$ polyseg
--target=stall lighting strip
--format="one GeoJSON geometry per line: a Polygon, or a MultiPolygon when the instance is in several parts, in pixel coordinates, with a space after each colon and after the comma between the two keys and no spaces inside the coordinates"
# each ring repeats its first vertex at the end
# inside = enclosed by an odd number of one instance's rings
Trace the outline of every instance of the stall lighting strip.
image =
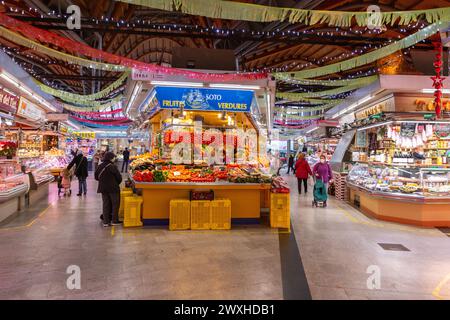
{"type": "Polygon", "coordinates": [[[307,134],[312,132],[320,128],[318,127],[316,127],[311,129],[305,132],[307,133],[307,134]]]}
{"type": "Polygon", "coordinates": [[[17,87],[23,92],[29,96],[33,98],[41,104],[43,105],[50,110],[54,112],[58,110],[57,109],[40,96],[32,92],[23,85],[12,76],[8,74],[4,71],[0,72],[0,77],[17,87]]]}
{"type": "Polygon", "coordinates": [[[80,127],[69,120],[66,122],[66,123],[73,128],[77,130],[81,129],[80,128],[80,127]]]}
{"type": "Polygon", "coordinates": [[[204,85],[203,83],[191,82],[181,82],[163,81],[151,81],[150,83],[155,86],[159,85],[162,86],[166,86],[185,87],[203,87],[204,85]]]}
{"type": "Polygon", "coordinates": [[[373,95],[369,95],[365,97],[352,104],[346,108],[340,111],[331,117],[333,119],[334,119],[356,108],[366,102],[373,98],[373,95]]]}
{"type": "Polygon", "coordinates": [[[234,89],[241,89],[258,90],[262,88],[260,86],[252,85],[248,85],[230,84],[225,84],[219,83],[221,84],[209,84],[209,87],[214,88],[234,89]]]}

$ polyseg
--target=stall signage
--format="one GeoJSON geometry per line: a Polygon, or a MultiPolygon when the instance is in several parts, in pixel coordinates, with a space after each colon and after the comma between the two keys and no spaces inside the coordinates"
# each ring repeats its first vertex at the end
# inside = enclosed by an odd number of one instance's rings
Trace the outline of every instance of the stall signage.
{"type": "Polygon", "coordinates": [[[96,133],[94,132],[73,132],[73,134],[76,138],[87,139],[95,139],[96,137],[96,133]]]}
{"type": "Polygon", "coordinates": [[[438,137],[443,138],[449,137],[450,135],[450,124],[436,124],[435,127],[435,133],[438,137]]]}
{"type": "Polygon", "coordinates": [[[4,90],[0,89],[0,106],[6,111],[15,113],[17,110],[17,108],[19,101],[18,97],[14,96],[15,95],[10,94],[4,90]]]}
{"type": "Polygon", "coordinates": [[[364,109],[355,113],[355,118],[359,120],[367,118],[374,115],[382,113],[388,111],[394,111],[395,109],[395,102],[394,98],[390,98],[374,105],[364,109]]]}
{"type": "Polygon", "coordinates": [[[27,118],[34,121],[45,120],[45,115],[46,115],[45,111],[40,108],[35,104],[22,97],[21,97],[19,101],[19,105],[17,111],[17,115],[27,118]]]}
{"type": "Polygon", "coordinates": [[[215,111],[242,112],[250,112],[250,110],[254,94],[253,91],[243,90],[229,90],[219,89],[197,88],[160,87],[156,87],[156,97],[162,109],[175,109],[184,108],[184,110],[215,111]]]}
{"type": "Polygon", "coordinates": [[[50,121],[68,121],[69,119],[69,114],[61,113],[48,113],[47,116],[47,120],[50,121]]]}
{"type": "Polygon", "coordinates": [[[68,126],[60,122],[59,123],[59,132],[62,133],[67,133],[68,131],[68,126]]]}

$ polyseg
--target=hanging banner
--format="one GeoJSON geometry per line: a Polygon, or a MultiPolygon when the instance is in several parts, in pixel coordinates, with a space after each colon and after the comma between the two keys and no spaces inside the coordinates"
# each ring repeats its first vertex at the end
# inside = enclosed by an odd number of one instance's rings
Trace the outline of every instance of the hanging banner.
{"type": "Polygon", "coordinates": [[[47,120],[50,121],[56,121],[54,122],[63,121],[68,121],[69,119],[69,114],[65,113],[48,113],[47,116],[47,120]]]}
{"type": "Polygon", "coordinates": [[[21,97],[19,101],[19,105],[17,111],[17,115],[34,121],[45,120],[46,114],[44,110],[43,110],[33,103],[22,97],[21,97]]]}
{"type": "Polygon", "coordinates": [[[18,97],[11,94],[2,89],[0,89],[0,109],[6,112],[16,113],[19,101],[18,97]]]}
{"type": "Polygon", "coordinates": [[[197,88],[162,87],[161,87],[156,87],[156,97],[162,109],[175,109],[184,108],[184,110],[215,111],[240,112],[250,112],[250,109],[254,95],[253,91],[243,90],[229,90],[219,89],[197,88]]]}

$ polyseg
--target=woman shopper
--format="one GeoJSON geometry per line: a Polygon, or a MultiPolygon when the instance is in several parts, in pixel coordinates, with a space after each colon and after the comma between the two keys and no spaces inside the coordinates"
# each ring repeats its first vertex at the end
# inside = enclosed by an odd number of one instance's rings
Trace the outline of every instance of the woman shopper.
{"type": "Polygon", "coordinates": [[[327,161],[326,160],[326,156],[322,154],[320,157],[320,161],[315,165],[313,169],[313,173],[316,178],[321,179],[325,186],[325,190],[329,189],[328,188],[328,183],[332,181],[333,177],[331,168],[327,161]]]}
{"type": "Polygon", "coordinates": [[[106,152],[104,156],[103,161],[99,166],[95,173],[95,178],[98,182],[99,180],[97,193],[102,194],[103,210],[103,226],[106,227],[113,225],[120,225],[119,218],[120,196],[120,184],[122,181],[122,176],[116,165],[114,165],[115,154],[111,152],[106,152]]]}
{"type": "Polygon", "coordinates": [[[76,166],[75,167],[74,175],[78,178],[79,184],[79,191],[77,195],[77,196],[81,196],[82,194],[86,195],[87,191],[87,184],[86,180],[88,176],[88,161],[81,150],[78,150],[75,157],[74,158],[68,166],[67,168],[69,171],[72,167],[76,166]]]}
{"type": "Polygon", "coordinates": [[[305,155],[302,153],[300,153],[297,161],[295,165],[295,173],[297,178],[298,184],[298,191],[300,195],[301,193],[301,184],[303,183],[304,187],[304,191],[306,195],[307,191],[308,178],[311,174],[312,177],[312,172],[310,167],[308,163],[305,159],[305,155]]]}

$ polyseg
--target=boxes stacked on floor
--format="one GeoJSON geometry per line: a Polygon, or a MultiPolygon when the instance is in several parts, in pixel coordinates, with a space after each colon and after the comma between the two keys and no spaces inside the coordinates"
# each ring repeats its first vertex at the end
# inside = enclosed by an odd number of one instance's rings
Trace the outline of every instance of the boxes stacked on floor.
{"type": "Polygon", "coordinates": [[[123,227],[135,227],[142,226],[141,215],[143,199],[142,197],[134,195],[135,196],[124,197],[124,214],[123,227]]]}
{"type": "Polygon", "coordinates": [[[169,230],[184,230],[188,229],[197,230],[207,230],[211,229],[216,230],[227,230],[231,228],[231,202],[229,199],[205,200],[179,200],[175,199],[170,201],[170,207],[169,230]]]}
{"type": "Polygon", "coordinates": [[[270,226],[273,228],[285,228],[290,229],[290,193],[271,193],[271,197],[270,220],[270,226]]]}
{"type": "Polygon", "coordinates": [[[191,204],[189,200],[179,199],[174,199],[170,201],[169,229],[170,230],[185,230],[190,229],[191,225],[191,204]]]}
{"type": "Polygon", "coordinates": [[[343,201],[347,201],[349,198],[349,190],[347,187],[346,179],[347,175],[348,174],[344,173],[333,172],[335,187],[335,195],[336,199],[343,201]]]}

